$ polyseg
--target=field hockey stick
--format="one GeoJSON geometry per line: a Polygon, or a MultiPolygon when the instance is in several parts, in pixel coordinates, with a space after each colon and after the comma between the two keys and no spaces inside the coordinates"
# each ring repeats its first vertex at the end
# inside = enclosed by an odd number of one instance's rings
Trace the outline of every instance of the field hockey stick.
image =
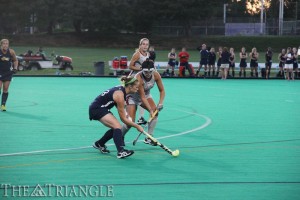
{"type": "MultiPolygon", "coordinates": [[[[148,127],[149,124],[154,118],[158,112],[158,110],[157,110],[153,113],[153,117],[150,117],[145,126],[144,125],[144,129],[148,127]]],[[[142,133],[143,132],[139,133],[139,134],[133,142],[133,145],[135,145],[139,138],[142,133]]]]}
{"type": "Polygon", "coordinates": [[[173,151],[161,143],[155,138],[151,135],[145,131],[143,131],[143,135],[144,134],[149,138],[153,141],[151,142],[153,142],[159,146],[171,155],[175,157],[177,157],[179,154],[179,150],[177,149],[174,151],[173,151]]]}

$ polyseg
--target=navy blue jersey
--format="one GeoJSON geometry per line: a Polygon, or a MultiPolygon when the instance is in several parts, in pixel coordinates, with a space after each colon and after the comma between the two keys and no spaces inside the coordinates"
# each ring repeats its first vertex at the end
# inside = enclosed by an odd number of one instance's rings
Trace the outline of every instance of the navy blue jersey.
{"type": "Polygon", "coordinates": [[[279,63],[279,67],[284,67],[285,61],[286,61],[285,54],[283,54],[281,53],[279,57],[280,61],[279,63]]]}
{"type": "Polygon", "coordinates": [[[258,60],[257,55],[258,54],[251,53],[250,61],[253,62],[257,62],[257,58],[258,60]]]}
{"type": "MultiPolygon", "coordinates": [[[[240,61],[240,67],[247,67],[247,63],[246,58],[241,58],[240,61]]],[[[246,56],[246,51],[245,53],[241,52],[242,56],[246,56]]]]}
{"type": "Polygon", "coordinates": [[[265,55],[266,64],[267,63],[272,62],[272,58],[273,54],[272,51],[267,51],[265,55]]]}
{"type": "MultiPolygon", "coordinates": [[[[294,63],[298,63],[297,59],[297,55],[294,54],[293,61],[294,63]]],[[[299,56],[298,55],[298,57],[299,57],[299,56]]]]}
{"type": "Polygon", "coordinates": [[[233,62],[235,58],[235,55],[230,53],[229,62],[230,60],[229,67],[235,67],[235,62],[233,62]]]}
{"type": "Polygon", "coordinates": [[[216,58],[216,54],[213,52],[209,52],[208,57],[208,63],[211,65],[215,64],[216,58]]]}
{"type": "Polygon", "coordinates": [[[173,56],[175,58],[169,58],[169,62],[175,62],[176,53],[174,53],[170,52],[170,56],[173,56]]]}
{"type": "Polygon", "coordinates": [[[258,59],[257,54],[251,53],[250,60],[250,67],[258,67],[258,59]]]}
{"type": "Polygon", "coordinates": [[[234,59],[235,58],[234,54],[232,54],[230,53],[229,61],[232,62],[234,59]]]}
{"type": "Polygon", "coordinates": [[[156,58],[156,54],[155,51],[149,51],[149,59],[153,61],[154,62],[156,58]]]}
{"type": "Polygon", "coordinates": [[[0,52],[0,72],[6,73],[4,72],[8,72],[12,69],[10,69],[12,65],[12,56],[10,52],[10,49],[9,49],[5,52],[7,53],[3,53],[1,49],[0,52]]]}
{"type": "Polygon", "coordinates": [[[222,52],[221,57],[221,64],[229,64],[229,62],[230,64],[229,59],[231,55],[229,52],[222,52]]]}
{"type": "Polygon", "coordinates": [[[122,91],[124,95],[124,102],[126,99],[126,92],[124,87],[120,85],[121,86],[116,86],[105,91],[101,94],[91,103],[90,108],[105,108],[109,110],[110,109],[116,105],[116,103],[113,98],[113,95],[115,91],[122,91]]]}
{"type": "Polygon", "coordinates": [[[170,53],[172,52],[168,53],[171,55],[169,56],[174,56],[174,58],[169,58],[168,65],[173,66],[173,67],[176,65],[176,61],[175,56],[176,58],[176,53],[170,53]]]}
{"type": "Polygon", "coordinates": [[[208,58],[208,54],[210,53],[206,50],[201,50],[200,53],[200,59],[203,60],[207,60],[208,58]]]}

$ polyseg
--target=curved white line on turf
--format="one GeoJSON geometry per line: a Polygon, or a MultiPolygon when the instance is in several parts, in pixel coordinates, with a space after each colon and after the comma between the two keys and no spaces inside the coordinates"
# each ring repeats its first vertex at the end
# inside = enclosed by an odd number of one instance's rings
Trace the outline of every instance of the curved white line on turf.
{"type": "Polygon", "coordinates": [[[196,128],[186,131],[176,134],[165,136],[159,137],[155,139],[163,139],[167,138],[174,137],[187,134],[193,132],[203,129],[208,126],[212,123],[212,120],[206,116],[204,115],[199,114],[192,112],[182,111],[184,110],[173,109],[181,112],[183,112],[194,115],[204,118],[207,121],[204,124],[196,128]]]}
{"type": "MultiPolygon", "coordinates": [[[[193,112],[189,112],[177,109],[172,109],[178,111],[183,112],[194,115],[198,116],[205,119],[206,121],[204,124],[196,128],[189,130],[176,134],[165,136],[159,137],[155,139],[163,139],[167,138],[174,137],[187,134],[193,132],[203,129],[212,123],[212,120],[206,116],[204,115],[198,114],[193,112]]],[[[4,154],[0,154],[0,157],[13,156],[31,154],[35,154],[49,152],[63,151],[76,150],[91,148],[93,146],[84,146],[86,147],[68,148],[57,149],[47,150],[39,150],[35,151],[21,152],[4,154]]],[[[111,146],[115,144],[107,144],[107,146],[111,146]]],[[[140,140],[137,142],[141,142],[144,140],[140,140]]],[[[125,142],[128,143],[132,143],[130,142],[125,142]]]]}

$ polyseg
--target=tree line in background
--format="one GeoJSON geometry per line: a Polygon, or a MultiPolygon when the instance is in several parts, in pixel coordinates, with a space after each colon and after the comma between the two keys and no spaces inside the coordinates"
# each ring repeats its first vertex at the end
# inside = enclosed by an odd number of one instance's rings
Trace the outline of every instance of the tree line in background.
{"type": "MultiPolygon", "coordinates": [[[[196,22],[200,23],[210,21],[216,18],[222,19],[224,14],[224,4],[228,4],[229,12],[227,14],[229,18],[234,17],[241,18],[246,17],[259,18],[259,14],[251,15],[246,12],[245,0],[238,1],[226,0],[222,1],[218,0],[75,0],[33,0],[29,1],[19,0],[0,0],[0,34],[17,34],[27,32],[31,29],[31,32],[45,32],[51,35],[55,30],[74,31],[79,34],[83,31],[93,32],[98,31],[106,33],[120,32],[145,33],[151,33],[153,26],[170,24],[183,27],[185,35],[189,35],[192,25],[196,22]]],[[[269,18],[278,18],[278,10],[279,0],[273,0],[268,13],[269,18]]],[[[285,12],[285,17],[289,17],[296,14],[292,12],[285,12]]],[[[296,2],[299,0],[289,0],[289,2],[296,2]]]]}

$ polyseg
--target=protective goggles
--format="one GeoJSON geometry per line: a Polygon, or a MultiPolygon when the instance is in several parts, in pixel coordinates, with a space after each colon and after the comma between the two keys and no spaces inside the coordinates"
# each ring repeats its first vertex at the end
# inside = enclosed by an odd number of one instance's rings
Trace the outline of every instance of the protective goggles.
{"type": "Polygon", "coordinates": [[[142,71],[145,72],[151,72],[155,71],[155,68],[143,68],[142,71]]]}

